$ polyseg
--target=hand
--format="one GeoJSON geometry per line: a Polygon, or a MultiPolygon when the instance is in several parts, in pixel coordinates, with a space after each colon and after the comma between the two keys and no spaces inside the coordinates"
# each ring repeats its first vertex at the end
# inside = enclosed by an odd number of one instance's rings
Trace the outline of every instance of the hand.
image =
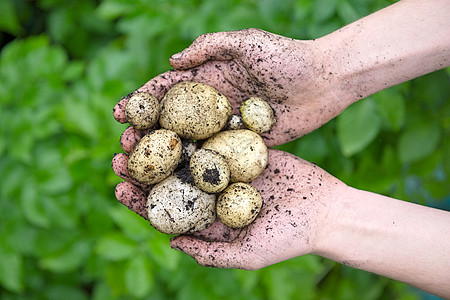
{"type": "MultiPolygon", "coordinates": [[[[271,131],[263,135],[268,146],[279,145],[297,138],[310,132],[319,127],[341,112],[348,104],[344,104],[342,100],[332,100],[337,98],[333,89],[338,85],[334,83],[335,77],[330,75],[331,65],[334,61],[322,52],[318,41],[303,41],[291,39],[256,29],[248,29],[239,31],[205,34],[196,39],[192,45],[177,55],[172,56],[170,63],[176,69],[160,75],[150,80],[136,91],[146,91],[161,99],[170,87],[180,81],[190,80],[212,85],[229,98],[236,113],[240,102],[251,96],[258,96],[270,102],[275,112],[277,123],[271,131]]],[[[124,107],[132,93],[122,99],[116,106],[114,115],[119,122],[125,123],[124,107]]]]}
{"type": "MultiPolygon", "coordinates": [[[[229,98],[236,113],[240,102],[249,96],[259,96],[269,101],[275,112],[278,124],[264,136],[269,147],[294,139],[315,129],[339,112],[337,105],[327,106],[330,98],[325,96],[331,89],[332,83],[324,84],[325,77],[317,75],[324,71],[318,50],[309,42],[290,39],[255,29],[202,35],[187,49],[171,58],[170,62],[176,69],[157,76],[136,91],[147,91],[159,99],[177,82],[189,80],[201,82],[214,86],[229,98]]],[[[203,264],[225,267],[235,267],[253,269],[312,251],[319,226],[317,220],[324,205],[321,201],[330,196],[329,190],[336,187],[327,182],[332,178],[319,168],[289,154],[271,150],[268,169],[252,184],[261,191],[265,204],[259,218],[250,226],[242,230],[233,230],[216,221],[209,229],[190,237],[186,236],[175,238],[172,242],[173,247],[184,250],[203,264]],[[213,251],[220,247],[224,254],[208,256],[208,251],[213,251]],[[203,247],[195,252],[196,244],[203,247]],[[297,179],[303,177],[308,180],[297,179]]],[[[116,187],[116,196],[120,202],[143,217],[147,218],[145,210],[146,196],[151,187],[142,185],[130,178],[126,167],[128,157],[124,152],[113,157],[113,168],[116,174],[126,180],[116,187]]],[[[129,152],[145,133],[130,127],[121,136],[121,146],[125,152],[129,152]]],[[[132,93],[121,100],[114,109],[114,116],[120,123],[126,123],[124,107],[132,93]]],[[[333,179],[337,188],[343,184],[333,179]]]]}
{"type": "MultiPolygon", "coordinates": [[[[171,242],[171,246],[190,255],[201,265],[225,268],[237,268],[253,270],[301,255],[314,252],[327,217],[329,202],[339,198],[341,190],[347,186],[315,165],[290,154],[277,150],[270,150],[269,157],[269,164],[265,171],[255,180],[251,184],[261,192],[264,202],[261,212],[254,222],[244,229],[231,229],[217,221],[209,228],[194,235],[184,235],[173,238],[171,242]]],[[[118,198],[125,205],[142,216],[146,217],[145,208],[146,198],[143,192],[126,182],[118,185],[118,198]]]]}

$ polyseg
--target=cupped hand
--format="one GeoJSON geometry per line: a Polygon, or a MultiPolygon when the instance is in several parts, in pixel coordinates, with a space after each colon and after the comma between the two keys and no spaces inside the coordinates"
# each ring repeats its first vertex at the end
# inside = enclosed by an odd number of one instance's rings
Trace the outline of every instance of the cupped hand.
{"type": "Polygon", "coordinates": [[[331,73],[333,60],[325,54],[318,41],[309,41],[295,40],[256,29],[206,34],[199,37],[186,49],[170,58],[170,62],[174,69],[153,78],[136,91],[124,97],[115,107],[114,114],[116,120],[122,123],[126,122],[124,110],[125,105],[131,95],[137,92],[146,91],[161,100],[165,93],[177,82],[191,80],[211,85],[228,97],[236,113],[241,102],[250,96],[258,96],[268,101],[274,109],[277,121],[273,129],[263,135],[268,146],[283,144],[308,133],[319,127],[341,112],[347,106],[335,96],[334,90],[337,86],[331,73]]]}
{"type": "MultiPolygon", "coordinates": [[[[253,223],[242,229],[230,229],[217,220],[207,229],[193,235],[183,235],[175,237],[171,240],[171,247],[182,251],[191,256],[201,265],[224,268],[236,268],[254,270],[301,255],[314,252],[321,237],[322,230],[327,223],[328,210],[331,202],[339,197],[346,185],[341,182],[317,166],[288,153],[277,150],[269,150],[269,164],[263,173],[255,180],[250,183],[260,191],[264,202],[260,213],[253,223]]],[[[146,219],[145,205],[147,193],[128,182],[123,182],[117,186],[116,194],[120,202],[146,219]]],[[[119,160],[126,162],[126,156],[122,156],[119,160]]]]}
{"type": "MultiPolygon", "coordinates": [[[[217,33],[200,36],[190,47],[169,60],[174,69],[155,77],[134,92],[124,97],[114,108],[114,116],[118,122],[125,123],[125,106],[129,98],[136,92],[148,92],[160,100],[176,82],[191,80],[211,85],[227,96],[236,113],[241,102],[250,96],[258,96],[268,101],[274,110],[277,122],[271,130],[263,135],[268,146],[281,144],[303,135],[319,127],[340,112],[344,107],[332,99],[334,84],[328,77],[325,65],[326,57],[312,41],[298,41],[255,29],[217,33]]],[[[258,218],[249,226],[241,230],[233,230],[217,221],[208,229],[190,236],[180,236],[173,239],[170,245],[194,257],[200,264],[221,267],[255,269],[313,251],[326,214],[327,202],[333,200],[337,191],[343,184],[316,166],[284,152],[270,150],[268,167],[252,184],[261,192],[265,204],[258,218]]],[[[127,170],[127,155],[146,132],[129,127],[121,136],[121,146],[126,153],[117,154],[111,163],[115,173],[126,181],[116,185],[116,197],[120,202],[143,217],[147,218],[145,209],[147,194],[151,187],[139,184],[130,177],[127,170]]]]}

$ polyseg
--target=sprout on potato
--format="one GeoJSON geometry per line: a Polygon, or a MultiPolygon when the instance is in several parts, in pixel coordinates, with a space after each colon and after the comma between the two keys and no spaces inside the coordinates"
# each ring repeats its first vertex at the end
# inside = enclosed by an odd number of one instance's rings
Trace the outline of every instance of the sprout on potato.
{"type": "Polygon", "coordinates": [[[167,92],[162,101],[162,108],[159,122],[162,127],[176,132],[180,137],[190,139],[200,140],[208,138],[221,130],[225,125],[232,111],[231,105],[226,97],[211,86],[200,83],[185,81],[176,84],[167,92]]]}
{"type": "Polygon", "coordinates": [[[258,190],[249,184],[238,182],[240,183],[234,183],[227,187],[223,193],[218,198],[216,206],[217,216],[222,223],[232,228],[242,228],[252,223],[260,212],[263,202],[262,198],[258,190]]]}
{"type": "Polygon", "coordinates": [[[172,131],[164,129],[160,129],[151,132],[143,137],[130,154],[128,161],[128,171],[131,177],[143,184],[155,184],[172,174],[176,167],[181,156],[182,150],[182,146],[181,139],[172,131]]]}
{"type": "Polygon", "coordinates": [[[155,97],[150,94],[146,92],[141,92],[132,96],[127,103],[125,109],[125,114],[126,118],[130,125],[137,129],[142,130],[148,129],[154,126],[158,121],[160,113],[160,105],[159,101],[155,97]]]}

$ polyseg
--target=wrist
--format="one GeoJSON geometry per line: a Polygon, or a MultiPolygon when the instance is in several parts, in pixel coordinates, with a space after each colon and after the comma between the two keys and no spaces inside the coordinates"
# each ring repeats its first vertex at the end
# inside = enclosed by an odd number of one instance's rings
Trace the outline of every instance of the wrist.
{"type": "Polygon", "coordinates": [[[328,201],[324,205],[324,211],[319,219],[315,242],[311,253],[317,255],[338,261],[334,259],[340,255],[339,250],[336,248],[337,242],[342,240],[345,234],[344,231],[349,227],[353,226],[348,222],[353,220],[348,214],[348,199],[350,198],[349,194],[356,192],[355,189],[344,184],[338,186],[335,192],[331,197],[327,197],[328,201]]]}
{"type": "Polygon", "coordinates": [[[450,12],[450,5],[448,1],[442,0],[424,1],[413,0],[398,2],[346,26],[319,39],[323,52],[333,63],[330,67],[330,72],[335,76],[335,80],[338,86],[338,92],[343,99],[350,104],[384,89],[445,67],[450,66],[450,28],[448,24],[448,16],[450,12]]]}

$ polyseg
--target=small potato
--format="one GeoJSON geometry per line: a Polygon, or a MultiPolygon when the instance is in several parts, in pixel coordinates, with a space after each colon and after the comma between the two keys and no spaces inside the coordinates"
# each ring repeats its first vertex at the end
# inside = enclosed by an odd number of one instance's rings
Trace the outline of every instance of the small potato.
{"type": "Polygon", "coordinates": [[[208,149],[198,149],[192,156],[190,160],[190,169],[195,185],[205,192],[212,193],[218,193],[225,189],[228,185],[230,178],[230,170],[225,158],[215,151],[208,149]]]}
{"type": "Polygon", "coordinates": [[[149,194],[147,202],[148,218],[152,226],[159,231],[168,234],[181,234],[198,232],[205,229],[211,225],[216,218],[215,207],[216,195],[206,193],[184,179],[176,174],[167,178],[163,181],[153,187],[149,194]]]}
{"type": "Polygon", "coordinates": [[[173,173],[181,157],[182,149],[182,143],[177,134],[169,130],[164,129],[160,129],[151,132],[143,137],[130,154],[127,165],[130,176],[139,182],[145,184],[154,184],[161,181],[173,173]]]}
{"type": "Polygon", "coordinates": [[[239,130],[234,130],[224,131],[217,134],[204,142],[201,148],[213,150],[224,156],[230,168],[231,176],[231,182],[248,182],[257,178],[266,167],[268,163],[268,149],[260,135],[250,130],[244,129],[239,130]]]}
{"type": "Polygon", "coordinates": [[[132,96],[127,103],[125,109],[125,114],[126,118],[130,125],[137,129],[142,130],[148,129],[154,126],[158,121],[160,113],[160,104],[157,98],[146,92],[141,92],[132,96]]]}
{"type": "Polygon", "coordinates": [[[232,114],[227,121],[226,130],[231,130],[244,129],[246,128],[243,122],[242,118],[240,114],[232,114]]]}
{"type": "Polygon", "coordinates": [[[240,107],[240,111],[244,125],[249,129],[260,134],[270,130],[273,126],[275,124],[276,120],[274,116],[273,111],[268,102],[260,98],[256,97],[251,97],[243,102],[240,107]]]}
{"type": "Polygon", "coordinates": [[[232,228],[242,228],[252,223],[260,212],[263,202],[261,195],[256,188],[248,184],[238,182],[240,183],[234,183],[227,187],[223,193],[218,198],[216,206],[217,216],[222,223],[232,228]]]}
{"type": "Polygon", "coordinates": [[[159,122],[162,127],[176,132],[180,137],[189,139],[200,140],[208,138],[221,130],[225,125],[232,111],[231,105],[227,98],[213,87],[200,83],[185,81],[176,84],[167,92],[162,101],[162,108],[159,122]]]}

